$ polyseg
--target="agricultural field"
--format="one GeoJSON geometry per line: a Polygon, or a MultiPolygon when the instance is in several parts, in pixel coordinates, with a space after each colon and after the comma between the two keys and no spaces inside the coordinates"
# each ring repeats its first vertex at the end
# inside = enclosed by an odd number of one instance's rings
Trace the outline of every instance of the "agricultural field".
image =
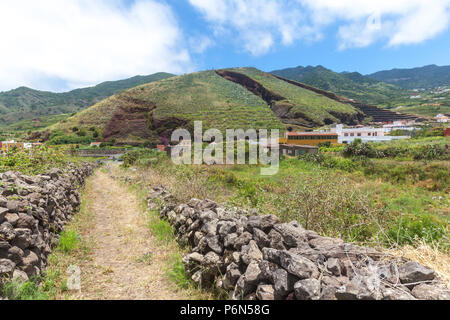
{"type": "Polygon", "coordinates": [[[232,70],[250,77],[260,83],[269,90],[280,94],[287,99],[281,102],[291,105],[293,107],[290,111],[291,114],[295,114],[296,112],[303,113],[309,118],[318,124],[323,124],[325,119],[330,119],[334,121],[339,121],[330,113],[337,113],[354,115],[358,114],[355,108],[350,105],[341,103],[330,99],[326,99],[324,96],[303,88],[292,85],[286,82],[274,77],[270,74],[266,73],[254,68],[240,68],[232,70]]]}

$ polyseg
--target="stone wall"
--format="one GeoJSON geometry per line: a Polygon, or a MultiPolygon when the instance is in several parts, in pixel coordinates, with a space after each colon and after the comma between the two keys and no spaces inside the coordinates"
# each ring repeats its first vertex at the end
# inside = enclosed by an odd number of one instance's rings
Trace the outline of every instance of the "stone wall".
{"type": "Polygon", "coordinates": [[[302,300],[323,300],[374,299],[401,300],[428,299],[450,299],[450,292],[440,280],[434,271],[416,262],[399,259],[372,248],[358,246],[336,239],[321,236],[314,231],[306,230],[297,222],[280,223],[278,217],[271,215],[262,216],[249,214],[243,210],[235,208],[225,209],[213,201],[193,199],[188,204],[176,204],[170,194],[162,186],[152,189],[148,197],[148,204],[151,209],[162,208],[159,215],[173,226],[180,244],[189,246],[192,250],[183,259],[186,269],[198,285],[226,294],[232,299],[270,300],[275,299],[302,300]]]}
{"type": "Polygon", "coordinates": [[[86,177],[92,174],[94,165],[86,163],[81,166],[69,166],[64,172],[58,169],[53,169],[47,174],[32,176],[27,176],[17,172],[11,172],[0,173],[0,284],[12,277],[26,280],[33,276],[39,275],[47,264],[47,259],[53,248],[58,243],[59,235],[65,224],[79,208],[81,199],[78,188],[83,185],[86,177]]]}

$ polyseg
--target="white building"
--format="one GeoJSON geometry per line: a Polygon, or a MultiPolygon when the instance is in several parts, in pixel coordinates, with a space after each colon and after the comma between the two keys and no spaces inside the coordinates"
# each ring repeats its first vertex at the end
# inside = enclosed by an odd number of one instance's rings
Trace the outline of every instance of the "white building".
{"type": "Polygon", "coordinates": [[[444,123],[445,123],[449,122],[449,117],[448,117],[443,114],[438,114],[435,118],[437,122],[444,123]]]}
{"type": "Polygon", "coordinates": [[[338,124],[330,129],[330,132],[338,134],[338,143],[351,143],[356,139],[360,139],[364,142],[377,142],[394,140],[403,139],[409,139],[409,136],[384,136],[385,130],[384,128],[367,127],[353,128],[344,128],[342,124],[338,124]]]}
{"type": "Polygon", "coordinates": [[[383,129],[385,133],[388,133],[394,130],[399,130],[412,131],[421,129],[413,126],[415,124],[414,120],[401,120],[399,121],[394,121],[393,124],[389,124],[383,125],[383,129]]]}

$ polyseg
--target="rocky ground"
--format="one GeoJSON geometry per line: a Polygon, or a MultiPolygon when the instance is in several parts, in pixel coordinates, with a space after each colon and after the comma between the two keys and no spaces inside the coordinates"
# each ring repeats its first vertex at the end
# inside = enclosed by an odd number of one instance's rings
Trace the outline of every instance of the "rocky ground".
{"type": "Polygon", "coordinates": [[[188,204],[176,204],[170,194],[163,187],[157,187],[150,192],[147,203],[151,209],[161,207],[161,218],[168,220],[175,229],[179,243],[192,247],[191,253],[183,257],[183,262],[197,284],[226,294],[233,299],[247,299],[270,300],[277,299],[300,300],[357,300],[368,299],[403,300],[426,299],[439,300],[450,299],[450,292],[434,271],[416,262],[399,259],[372,248],[356,246],[338,239],[323,237],[312,231],[304,229],[298,222],[280,223],[278,217],[271,215],[264,216],[250,215],[246,212],[237,208],[226,209],[209,200],[192,199],[188,204]]]}

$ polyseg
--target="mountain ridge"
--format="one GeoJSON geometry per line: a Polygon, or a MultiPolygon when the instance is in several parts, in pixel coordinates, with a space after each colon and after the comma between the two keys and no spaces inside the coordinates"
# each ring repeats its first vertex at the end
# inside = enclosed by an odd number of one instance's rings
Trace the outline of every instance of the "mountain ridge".
{"type": "Polygon", "coordinates": [[[430,88],[441,86],[446,86],[450,85],[450,65],[446,66],[440,66],[433,64],[421,67],[409,68],[396,68],[388,70],[384,70],[369,74],[367,76],[373,79],[397,85],[405,89],[430,88]]]}
{"type": "Polygon", "coordinates": [[[142,84],[175,76],[173,74],[162,72],[157,73],[145,76],[135,76],[130,78],[114,81],[109,81],[103,82],[95,86],[75,89],[67,92],[56,93],[48,91],[37,90],[23,86],[7,91],[0,92],[0,126],[6,126],[18,121],[60,114],[77,112],[122,90],[128,89],[142,84]]]}

